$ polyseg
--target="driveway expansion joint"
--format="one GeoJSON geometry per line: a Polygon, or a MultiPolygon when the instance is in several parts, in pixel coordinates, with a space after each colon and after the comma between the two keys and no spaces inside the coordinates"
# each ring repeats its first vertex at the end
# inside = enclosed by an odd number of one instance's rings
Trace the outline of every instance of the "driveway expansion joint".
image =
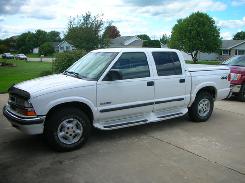
{"type": "Polygon", "coordinates": [[[223,167],[237,173],[241,175],[244,175],[245,177],[245,173],[233,168],[227,166],[222,164],[215,161],[213,161],[203,156],[193,152],[184,148],[179,146],[167,141],[161,139],[151,135],[145,135],[151,138],[167,144],[182,150],[195,156],[203,159],[208,161],[209,162],[223,167]]]}

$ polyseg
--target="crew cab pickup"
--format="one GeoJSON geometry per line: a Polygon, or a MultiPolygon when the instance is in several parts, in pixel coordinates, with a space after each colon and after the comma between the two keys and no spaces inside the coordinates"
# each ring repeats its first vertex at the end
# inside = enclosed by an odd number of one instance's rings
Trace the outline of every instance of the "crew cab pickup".
{"type": "Polygon", "coordinates": [[[90,130],[93,127],[103,130],[109,130],[138,125],[157,122],[185,115],[187,113],[192,121],[199,122],[203,122],[208,120],[212,113],[215,100],[220,100],[226,98],[230,91],[229,75],[230,71],[227,66],[222,66],[186,65],[182,55],[180,51],[172,49],[154,48],[114,48],[112,49],[101,49],[92,51],[76,62],[63,73],[39,78],[17,84],[13,86],[9,89],[9,98],[8,102],[4,108],[3,113],[13,126],[28,134],[44,134],[48,142],[55,149],[61,151],[67,151],[76,149],[82,146],[88,138],[90,130]]]}

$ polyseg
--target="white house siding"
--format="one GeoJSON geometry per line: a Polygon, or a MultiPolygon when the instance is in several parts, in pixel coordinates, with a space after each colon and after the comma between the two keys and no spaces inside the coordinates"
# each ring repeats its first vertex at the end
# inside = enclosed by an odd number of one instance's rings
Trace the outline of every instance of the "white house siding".
{"type": "Polygon", "coordinates": [[[192,60],[192,59],[191,55],[188,54],[182,51],[181,52],[184,58],[184,60],[190,60],[188,61],[192,60]]]}
{"type": "Polygon", "coordinates": [[[61,43],[58,45],[59,52],[70,51],[72,51],[74,49],[73,46],[65,41],[61,43]]]}

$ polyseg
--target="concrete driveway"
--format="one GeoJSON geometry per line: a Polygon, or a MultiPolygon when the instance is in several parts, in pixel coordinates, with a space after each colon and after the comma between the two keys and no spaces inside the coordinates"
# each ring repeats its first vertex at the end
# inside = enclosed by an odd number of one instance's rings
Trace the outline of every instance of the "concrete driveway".
{"type": "MultiPolygon", "coordinates": [[[[165,182],[178,183],[201,182],[205,183],[210,182],[230,183],[235,182],[245,182],[245,103],[234,101],[222,101],[216,102],[214,112],[212,117],[207,123],[193,123],[188,121],[185,117],[166,121],[159,123],[106,132],[98,131],[94,131],[89,141],[83,148],[73,152],[65,153],[58,153],[54,152],[47,147],[40,136],[27,136],[11,127],[4,117],[0,113],[0,182],[6,183],[11,182],[48,182],[53,183],[57,182],[82,183],[122,183],[126,182],[131,183],[161,183],[165,182]]],[[[0,95],[0,108],[7,100],[7,95],[0,95]]]]}

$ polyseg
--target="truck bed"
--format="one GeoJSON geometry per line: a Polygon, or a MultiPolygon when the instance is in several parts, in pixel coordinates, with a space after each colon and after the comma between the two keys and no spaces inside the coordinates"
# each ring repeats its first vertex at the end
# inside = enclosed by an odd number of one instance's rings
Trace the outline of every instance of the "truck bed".
{"type": "Polygon", "coordinates": [[[222,70],[228,70],[230,69],[226,66],[222,65],[212,65],[196,64],[186,64],[187,70],[190,72],[206,71],[222,70]]]}

